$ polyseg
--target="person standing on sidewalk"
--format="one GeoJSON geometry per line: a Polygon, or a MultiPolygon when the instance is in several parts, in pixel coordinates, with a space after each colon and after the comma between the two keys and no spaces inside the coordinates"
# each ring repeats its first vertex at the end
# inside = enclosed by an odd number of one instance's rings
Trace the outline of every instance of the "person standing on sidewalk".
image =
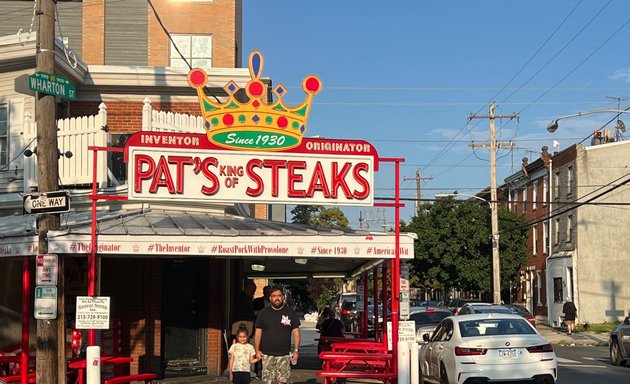
{"type": "Polygon", "coordinates": [[[288,382],[290,378],[291,365],[297,364],[300,344],[300,332],[299,328],[301,324],[296,312],[285,304],[285,298],[283,288],[272,288],[270,295],[270,306],[259,311],[255,324],[254,345],[257,358],[262,359],[263,364],[262,373],[262,379],[264,384],[283,384],[288,382]],[[291,349],[291,338],[295,346],[291,349]]]}
{"type": "Polygon", "coordinates": [[[567,326],[569,336],[573,333],[575,322],[577,315],[577,309],[572,301],[570,297],[567,297],[564,306],[563,304],[564,321],[567,326]]]}
{"type": "Polygon", "coordinates": [[[241,324],[236,335],[237,342],[230,347],[228,352],[229,358],[228,369],[230,382],[234,384],[249,384],[251,381],[250,371],[251,373],[251,365],[257,362],[258,360],[255,356],[255,351],[253,346],[248,343],[249,338],[249,334],[248,330],[244,324],[241,324]]]}

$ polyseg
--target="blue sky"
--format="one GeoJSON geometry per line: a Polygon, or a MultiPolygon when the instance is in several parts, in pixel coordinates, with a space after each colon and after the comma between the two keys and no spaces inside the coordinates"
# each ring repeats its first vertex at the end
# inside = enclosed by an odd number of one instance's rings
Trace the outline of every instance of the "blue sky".
{"type": "MultiPolygon", "coordinates": [[[[314,73],[322,79],[323,91],[315,97],[306,135],[366,140],[374,144],[381,157],[402,157],[407,160],[401,168],[401,178],[412,178],[418,168],[423,176],[434,178],[422,182],[422,198],[432,198],[435,193],[460,192],[473,194],[490,185],[489,155],[484,149],[472,150],[468,144],[488,142],[488,119],[467,121],[469,113],[488,114],[488,102],[497,101],[497,114],[519,113],[520,121],[497,121],[498,141],[507,142],[513,140],[517,149],[498,152],[497,183],[517,171],[523,157],[538,159],[542,145],[552,148],[553,139],[559,141],[561,149],[580,141],[613,118],[615,114],[598,114],[563,120],[555,134],[549,134],[545,128],[553,118],[578,112],[618,107],[619,97],[621,110],[630,106],[630,1],[622,0],[518,0],[364,1],[354,0],[244,0],[243,5],[243,56],[245,61],[251,49],[261,50],[265,57],[264,74],[290,89],[285,101],[290,104],[302,101],[301,80],[314,73]]],[[[391,166],[386,166],[376,175],[376,197],[393,197],[394,176],[391,166]]],[[[374,208],[346,208],[345,212],[354,228],[359,226],[359,210],[374,218],[374,208]]],[[[401,181],[402,197],[415,198],[415,181],[401,181]]],[[[400,213],[403,220],[408,221],[414,211],[412,201],[400,213]]],[[[388,224],[393,224],[393,212],[387,211],[388,224]]],[[[614,122],[607,127],[614,132],[614,122]]]]}

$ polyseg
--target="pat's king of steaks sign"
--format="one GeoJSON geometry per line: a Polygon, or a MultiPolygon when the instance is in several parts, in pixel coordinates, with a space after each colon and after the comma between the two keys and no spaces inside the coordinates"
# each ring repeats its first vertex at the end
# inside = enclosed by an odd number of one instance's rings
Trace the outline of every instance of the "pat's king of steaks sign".
{"type": "Polygon", "coordinates": [[[304,137],[313,96],[321,90],[321,81],[315,76],[306,76],[302,85],[307,98],[295,107],[284,105],[283,98],[287,91],[281,83],[272,89],[277,101],[267,103],[267,86],[260,80],[264,60],[260,52],[253,51],[249,57],[250,80],[244,90],[248,98],[248,102],[240,102],[236,97],[238,87],[232,80],[224,86],[229,98],[223,103],[214,102],[207,97],[203,90],[208,80],[207,74],[197,67],[188,73],[188,83],[197,90],[204,121],[205,134],[139,132],[131,136],[125,145],[125,160],[128,165],[129,199],[182,200],[253,203],[275,203],[373,206],[373,179],[378,166],[378,156],[374,147],[368,142],[357,140],[335,140],[304,137]]]}

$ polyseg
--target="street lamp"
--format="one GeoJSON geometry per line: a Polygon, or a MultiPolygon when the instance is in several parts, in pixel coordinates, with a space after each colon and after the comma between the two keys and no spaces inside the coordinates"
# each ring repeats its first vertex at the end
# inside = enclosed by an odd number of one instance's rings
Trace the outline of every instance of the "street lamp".
{"type": "MultiPolygon", "coordinates": [[[[630,114],[630,110],[606,109],[601,110],[585,111],[567,115],[561,116],[553,120],[547,127],[547,132],[553,133],[557,130],[558,126],[558,121],[563,119],[582,116],[587,115],[599,113],[609,113],[626,114],[630,114]]],[[[620,123],[619,126],[623,126],[623,123],[620,123]]]]}
{"type": "Polygon", "coordinates": [[[463,196],[473,198],[484,202],[488,204],[491,210],[491,224],[492,254],[493,276],[493,304],[501,304],[500,272],[500,263],[499,244],[498,221],[498,211],[497,201],[488,201],[478,196],[470,194],[454,193],[449,194],[435,194],[435,198],[444,197],[448,197],[463,196]]]}

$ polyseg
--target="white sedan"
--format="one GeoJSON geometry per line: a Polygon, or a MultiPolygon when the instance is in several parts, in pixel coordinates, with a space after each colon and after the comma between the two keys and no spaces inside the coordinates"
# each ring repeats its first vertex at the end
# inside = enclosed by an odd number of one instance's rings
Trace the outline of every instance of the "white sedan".
{"type": "Polygon", "coordinates": [[[516,315],[489,313],[445,317],[432,333],[424,334],[419,349],[419,357],[421,382],[448,384],[476,384],[497,381],[523,381],[541,384],[554,384],[557,378],[557,360],[551,344],[532,326],[523,317],[516,315]]]}

